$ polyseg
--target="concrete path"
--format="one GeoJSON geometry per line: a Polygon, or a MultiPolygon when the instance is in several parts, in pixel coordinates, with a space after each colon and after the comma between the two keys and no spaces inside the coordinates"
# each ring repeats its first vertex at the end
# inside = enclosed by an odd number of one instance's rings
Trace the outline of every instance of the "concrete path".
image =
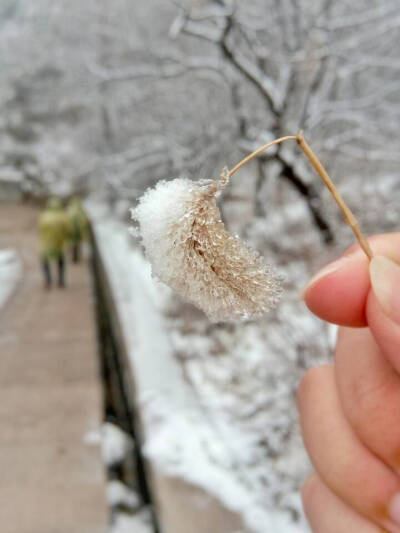
{"type": "Polygon", "coordinates": [[[87,265],[67,266],[67,289],[43,290],[38,260],[36,227],[38,212],[34,207],[0,205],[0,248],[16,248],[23,260],[23,277],[14,294],[0,313],[0,527],[1,533],[105,533],[107,529],[107,515],[104,474],[98,446],[85,444],[85,435],[99,428],[102,406],[90,281],[87,265]]]}

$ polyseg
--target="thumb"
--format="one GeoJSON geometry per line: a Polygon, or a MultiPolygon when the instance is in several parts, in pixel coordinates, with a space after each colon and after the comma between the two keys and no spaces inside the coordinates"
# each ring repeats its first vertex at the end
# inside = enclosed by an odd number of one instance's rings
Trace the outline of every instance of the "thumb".
{"type": "Polygon", "coordinates": [[[368,298],[366,311],[367,321],[371,331],[384,354],[398,372],[400,374],[400,266],[393,261],[381,255],[377,255],[370,261],[370,274],[372,290],[370,292],[368,298]]]}

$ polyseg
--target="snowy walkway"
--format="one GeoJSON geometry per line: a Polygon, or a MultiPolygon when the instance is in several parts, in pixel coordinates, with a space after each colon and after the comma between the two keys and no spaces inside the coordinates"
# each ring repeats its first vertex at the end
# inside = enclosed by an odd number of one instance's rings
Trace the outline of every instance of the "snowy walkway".
{"type": "Polygon", "coordinates": [[[74,266],[68,265],[66,290],[43,291],[41,275],[38,266],[36,226],[38,211],[32,207],[0,206],[0,249],[13,248],[22,256],[22,279],[15,292],[0,313],[0,370],[1,390],[0,417],[0,518],[2,533],[106,533],[107,514],[104,475],[98,447],[85,444],[85,435],[99,427],[101,410],[101,395],[97,364],[96,346],[89,274],[86,265],[74,266]]]}

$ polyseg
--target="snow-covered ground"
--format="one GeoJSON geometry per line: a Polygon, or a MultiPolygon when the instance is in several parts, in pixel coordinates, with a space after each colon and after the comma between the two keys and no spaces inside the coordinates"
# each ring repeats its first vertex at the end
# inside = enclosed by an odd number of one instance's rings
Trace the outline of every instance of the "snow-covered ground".
{"type": "MultiPolygon", "coordinates": [[[[276,311],[261,320],[237,325],[211,325],[203,314],[183,303],[166,287],[151,277],[151,270],[138,245],[128,233],[127,226],[116,221],[107,213],[92,205],[90,209],[96,235],[113,290],[126,342],[129,348],[145,430],[144,452],[155,467],[169,475],[182,478],[212,494],[227,508],[241,515],[247,532],[301,533],[308,530],[301,508],[299,488],[307,474],[309,467],[298,430],[295,406],[295,389],[306,368],[324,360],[332,339],[332,331],[319,321],[311,317],[298,298],[298,289],[288,284],[286,295],[276,311]]],[[[302,264],[293,260],[284,267],[288,279],[304,282],[308,274],[302,264]]]]}
{"type": "Polygon", "coordinates": [[[13,291],[22,273],[22,268],[20,259],[16,251],[12,249],[4,249],[0,251],[0,309],[3,307],[13,291]]]}

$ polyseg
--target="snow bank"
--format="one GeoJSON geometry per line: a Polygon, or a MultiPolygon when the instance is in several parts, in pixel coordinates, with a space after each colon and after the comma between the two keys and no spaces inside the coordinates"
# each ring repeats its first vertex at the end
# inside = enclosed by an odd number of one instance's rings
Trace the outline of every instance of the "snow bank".
{"type": "Polygon", "coordinates": [[[0,309],[2,308],[10,296],[21,276],[22,268],[20,259],[16,251],[12,249],[0,250],[0,309]]]}

